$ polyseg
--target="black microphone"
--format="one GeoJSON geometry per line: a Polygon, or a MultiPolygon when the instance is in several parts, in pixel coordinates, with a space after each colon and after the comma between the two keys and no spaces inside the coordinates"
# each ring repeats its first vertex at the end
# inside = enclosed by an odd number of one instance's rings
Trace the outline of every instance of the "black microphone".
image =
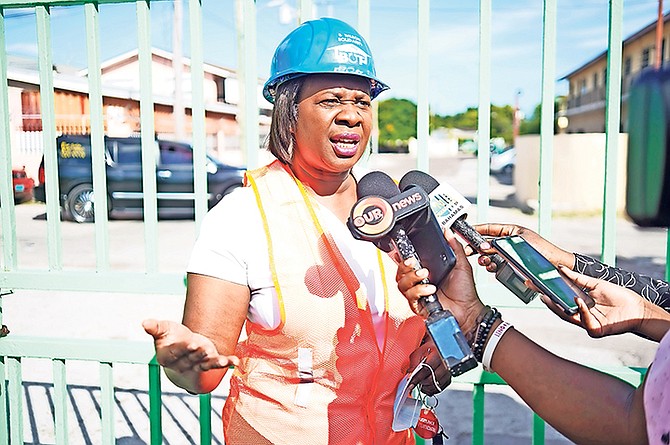
{"type": "MultiPolygon", "coordinates": [[[[421,259],[409,235],[413,228],[417,234],[424,228],[433,226],[437,228],[440,238],[444,239],[430,209],[427,194],[420,188],[401,193],[397,186],[389,176],[382,172],[371,172],[361,178],[357,187],[359,199],[352,209],[347,225],[355,238],[373,242],[378,247],[386,252],[394,251],[401,262],[410,258],[415,259],[415,269],[422,268],[421,259]]],[[[428,314],[425,323],[443,361],[453,376],[459,375],[477,366],[477,363],[458,324],[450,311],[444,309],[435,294],[419,298],[420,305],[428,314]]],[[[455,254],[447,243],[443,255],[429,255],[440,266],[446,264],[441,260],[446,259],[447,268],[441,267],[436,281],[432,281],[430,268],[428,278],[424,279],[424,283],[439,283],[451,269],[455,263],[455,254]]],[[[433,236],[432,245],[436,246],[436,240],[433,236]]]]}
{"type": "MultiPolygon", "coordinates": [[[[400,189],[408,190],[414,187],[419,187],[429,194],[430,206],[439,223],[443,227],[449,227],[458,234],[478,253],[482,253],[481,246],[486,240],[476,229],[466,222],[467,211],[471,204],[465,197],[448,184],[441,184],[427,173],[417,170],[413,170],[404,175],[399,184],[400,189]]],[[[496,265],[496,278],[500,282],[526,304],[536,298],[538,293],[525,286],[525,278],[516,271],[497,253],[489,256],[496,265]]]]}

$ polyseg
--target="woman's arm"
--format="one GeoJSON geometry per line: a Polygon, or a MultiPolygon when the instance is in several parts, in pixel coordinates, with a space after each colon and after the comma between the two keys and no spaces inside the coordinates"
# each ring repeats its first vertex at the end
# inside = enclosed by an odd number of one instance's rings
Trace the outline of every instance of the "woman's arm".
{"type": "Polygon", "coordinates": [[[217,387],[228,368],[239,364],[239,358],[234,355],[235,347],[240,335],[248,310],[250,295],[247,287],[216,278],[190,273],[188,277],[188,286],[183,318],[183,324],[165,321],[147,320],[143,323],[145,330],[154,337],[158,362],[164,367],[166,375],[174,383],[192,393],[209,393],[217,387]]]}

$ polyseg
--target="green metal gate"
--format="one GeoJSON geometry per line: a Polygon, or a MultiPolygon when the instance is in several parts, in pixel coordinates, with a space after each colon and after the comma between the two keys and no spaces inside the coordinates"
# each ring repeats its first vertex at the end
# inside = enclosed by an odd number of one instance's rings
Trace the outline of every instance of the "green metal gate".
{"type": "MultiPolygon", "coordinates": [[[[137,26],[140,73],[141,142],[144,147],[152,146],[154,138],[154,100],[152,95],[151,44],[151,8],[159,1],[141,0],[56,0],[50,1],[0,0],[0,160],[1,182],[0,191],[3,251],[0,290],[19,292],[35,290],[87,291],[94,299],[97,292],[142,293],[161,295],[184,293],[183,273],[162,272],[158,264],[158,221],[156,199],[144,199],[144,231],[145,269],[140,271],[119,271],[110,265],[109,225],[105,200],[96,203],[94,230],[96,263],[86,270],[73,270],[63,267],[58,182],[55,150],[45,150],[47,210],[48,269],[36,270],[20,267],[17,258],[16,213],[11,194],[12,154],[6,43],[6,12],[26,7],[36,17],[41,115],[44,147],[52,147],[56,138],[54,100],[52,14],[60,8],[83,7],[85,19],[94,191],[106,196],[99,15],[102,4],[134,4],[137,26]]],[[[160,369],[153,359],[153,344],[102,339],[98,341],[71,339],[21,337],[11,335],[0,340],[0,403],[0,443],[23,444],[23,428],[22,361],[37,358],[51,361],[53,369],[55,428],[56,444],[67,444],[67,380],[65,363],[69,361],[90,361],[99,363],[103,441],[107,444],[115,443],[113,366],[119,363],[132,363],[149,368],[150,380],[150,428],[152,444],[162,444],[160,369]]],[[[621,31],[623,0],[611,0],[609,4],[610,18],[606,134],[607,140],[605,200],[603,219],[602,256],[605,262],[614,263],[616,235],[614,231],[617,145],[621,96],[621,31]]],[[[247,166],[254,167],[258,164],[258,119],[256,53],[257,40],[256,3],[252,0],[235,0],[240,87],[240,112],[238,116],[247,166]]],[[[557,0],[545,0],[543,4],[541,152],[540,165],[539,233],[550,238],[551,218],[552,173],[557,0]]],[[[193,127],[191,137],[194,149],[196,207],[196,228],[206,212],[205,111],[203,88],[204,68],[202,0],[188,0],[188,11],[193,127]]],[[[489,202],[489,156],[491,89],[492,0],[479,0],[479,136],[477,212],[479,220],[486,220],[489,202]]],[[[429,99],[429,56],[430,0],[418,0],[416,4],[418,19],[417,53],[419,78],[417,84],[418,120],[418,169],[428,171],[429,99]]],[[[505,384],[496,376],[479,371],[466,374],[458,381],[473,384],[473,444],[484,444],[484,386],[505,384]]],[[[144,152],[143,157],[143,188],[146,196],[156,196],[155,170],[156,160],[144,152]]],[[[370,0],[358,0],[358,27],[364,36],[370,33],[370,0]]],[[[200,444],[211,444],[211,415],[201,415],[200,444]]],[[[640,382],[642,370],[609,370],[636,384],[640,382]]],[[[312,0],[297,0],[301,21],[313,15],[312,0]]],[[[544,422],[535,417],[533,443],[544,443],[544,422]]],[[[211,412],[209,395],[200,396],[202,414],[211,412]]]]}

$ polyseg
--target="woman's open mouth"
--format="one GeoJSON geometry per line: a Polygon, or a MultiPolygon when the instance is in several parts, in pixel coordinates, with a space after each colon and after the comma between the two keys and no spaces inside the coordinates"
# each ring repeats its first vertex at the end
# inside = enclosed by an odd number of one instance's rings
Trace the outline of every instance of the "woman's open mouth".
{"type": "Polygon", "coordinates": [[[360,136],[356,134],[340,134],[330,139],[332,143],[335,152],[338,157],[351,157],[357,154],[360,141],[360,136]]]}

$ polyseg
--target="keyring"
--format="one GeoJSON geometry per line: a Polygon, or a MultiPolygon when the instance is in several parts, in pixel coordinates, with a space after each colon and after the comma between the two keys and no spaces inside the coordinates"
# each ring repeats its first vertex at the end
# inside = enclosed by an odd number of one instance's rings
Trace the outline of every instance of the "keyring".
{"type": "Polygon", "coordinates": [[[429,409],[434,410],[438,405],[439,404],[439,400],[436,396],[432,395],[425,395],[423,399],[423,402],[425,406],[429,409]]]}

